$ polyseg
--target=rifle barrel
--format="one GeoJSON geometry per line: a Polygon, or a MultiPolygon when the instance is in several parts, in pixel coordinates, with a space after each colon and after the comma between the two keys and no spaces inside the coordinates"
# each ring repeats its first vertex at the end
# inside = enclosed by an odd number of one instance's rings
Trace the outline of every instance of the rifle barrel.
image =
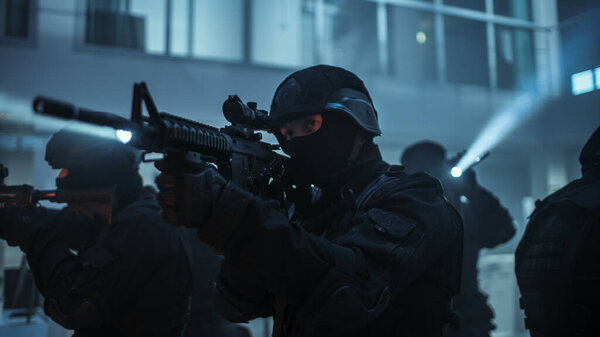
{"type": "Polygon", "coordinates": [[[106,112],[96,111],[78,107],[72,104],[43,96],[37,96],[33,102],[33,110],[37,113],[70,120],[76,120],[101,126],[111,127],[117,129],[125,129],[129,130],[131,127],[131,121],[123,117],[106,112]]]}

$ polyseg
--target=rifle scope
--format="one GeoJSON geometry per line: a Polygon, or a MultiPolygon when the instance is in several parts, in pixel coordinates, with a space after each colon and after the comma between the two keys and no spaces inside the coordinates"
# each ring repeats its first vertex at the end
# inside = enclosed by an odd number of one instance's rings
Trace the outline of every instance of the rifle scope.
{"type": "Polygon", "coordinates": [[[269,118],[266,111],[257,109],[257,103],[253,102],[243,103],[241,99],[236,95],[229,95],[227,100],[224,103],[222,109],[226,119],[233,124],[237,124],[249,126],[254,129],[268,131],[270,123],[269,118]]]}

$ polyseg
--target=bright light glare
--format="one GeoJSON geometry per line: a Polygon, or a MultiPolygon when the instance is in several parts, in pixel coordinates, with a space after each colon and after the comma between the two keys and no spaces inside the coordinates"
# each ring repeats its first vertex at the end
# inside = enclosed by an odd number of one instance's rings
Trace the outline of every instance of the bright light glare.
{"type": "Polygon", "coordinates": [[[423,44],[426,43],[427,39],[427,35],[422,31],[418,31],[416,35],[416,39],[419,44],[423,44]]]}
{"type": "Polygon", "coordinates": [[[116,135],[118,139],[121,143],[126,144],[130,141],[132,137],[132,133],[131,131],[119,129],[115,131],[116,135]]]}
{"type": "Polygon", "coordinates": [[[462,168],[457,166],[456,166],[451,169],[451,175],[456,178],[460,177],[462,174],[462,168]]]}
{"type": "Polygon", "coordinates": [[[595,79],[596,89],[599,90],[600,90],[600,67],[599,67],[595,69],[595,79]]]}
{"type": "Polygon", "coordinates": [[[592,70],[588,70],[586,71],[580,72],[572,75],[571,77],[572,87],[572,91],[573,95],[578,95],[593,91],[595,89],[594,82],[594,75],[592,70]]]}

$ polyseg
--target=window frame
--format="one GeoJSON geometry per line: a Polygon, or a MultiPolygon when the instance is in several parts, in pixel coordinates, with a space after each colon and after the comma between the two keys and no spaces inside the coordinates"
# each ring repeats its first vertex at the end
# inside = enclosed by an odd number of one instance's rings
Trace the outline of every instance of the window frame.
{"type": "MultiPolygon", "coordinates": [[[[460,7],[445,4],[443,0],[434,0],[431,2],[425,2],[417,0],[364,0],[378,3],[378,4],[387,6],[395,6],[424,11],[432,12],[434,16],[434,28],[436,36],[436,51],[438,82],[442,84],[448,84],[446,58],[444,17],[449,16],[470,20],[484,22],[486,25],[486,41],[488,61],[488,73],[489,83],[487,87],[492,91],[499,90],[507,90],[518,91],[520,88],[506,89],[498,89],[498,82],[495,35],[496,24],[498,25],[531,30],[533,35],[537,33],[547,33],[551,31],[552,27],[547,27],[539,24],[533,21],[500,15],[494,12],[494,0],[485,0],[485,11],[482,11],[460,7]]],[[[387,41],[387,31],[381,33],[380,40],[387,41]]],[[[389,69],[389,64],[381,64],[380,69],[389,69]]],[[[538,72],[537,66],[534,62],[534,74],[538,72]]],[[[387,44],[379,47],[387,49],[387,44]]],[[[452,83],[456,85],[463,85],[465,84],[452,83]]],[[[534,54],[534,61],[537,56],[534,54]]]]}
{"type": "MultiPolygon", "coordinates": [[[[493,91],[498,90],[518,91],[520,88],[504,89],[498,88],[498,83],[495,28],[499,25],[531,30],[535,37],[540,32],[542,39],[547,39],[550,32],[555,28],[541,25],[534,20],[535,8],[532,14],[532,21],[496,14],[494,10],[494,0],[485,0],[485,11],[464,8],[445,4],[443,0],[434,0],[427,2],[416,0],[359,0],[377,4],[377,25],[378,71],[380,75],[392,77],[389,56],[389,38],[388,25],[385,21],[388,16],[389,5],[433,13],[434,19],[436,66],[437,80],[431,82],[446,85],[466,85],[447,81],[447,74],[444,19],[449,16],[486,23],[486,44],[488,60],[488,72],[489,84],[484,87],[493,91]]],[[[184,55],[172,55],[170,39],[172,0],[166,0],[165,17],[165,52],[160,54],[151,54],[141,50],[134,50],[118,47],[97,45],[85,43],[85,15],[87,4],[87,0],[77,0],[76,40],[75,45],[76,50],[98,52],[111,52],[126,55],[164,58],[232,65],[252,66],[273,69],[290,69],[294,67],[284,65],[257,63],[252,60],[252,39],[250,27],[252,21],[251,2],[261,0],[242,0],[245,10],[243,26],[242,47],[243,54],[240,60],[223,60],[193,55],[193,40],[194,0],[189,0],[190,14],[188,18],[188,53],[184,55]]],[[[303,0],[305,4],[315,18],[314,22],[316,35],[322,31],[324,13],[331,11],[331,4],[325,4],[326,0],[303,0]]],[[[320,45],[319,38],[315,35],[313,63],[318,63],[323,57],[323,49],[320,45]]],[[[537,55],[540,51],[535,47],[534,61],[534,72],[536,77],[540,70],[537,65],[537,55]]]]}

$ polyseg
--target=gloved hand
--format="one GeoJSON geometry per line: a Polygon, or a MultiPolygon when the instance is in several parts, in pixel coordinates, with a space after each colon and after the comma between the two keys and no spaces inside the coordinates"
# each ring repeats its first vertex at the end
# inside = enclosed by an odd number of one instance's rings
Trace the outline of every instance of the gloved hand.
{"type": "Polygon", "coordinates": [[[44,209],[40,207],[33,208],[11,207],[0,208],[0,239],[5,239],[10,246],[22,246],[23,251],[27,249],[27,243],[30,239],[39,221],[43,218],[44,209]]]}
{"type": "Polygon", "coordinates": [[[441,179],[442,184],[445,190],[451,190],[464,195],[470,194],[472,191],[478,187],[476,176],[474,170],[470,169],[465,171],[464,171],[460,177],[456,178],[448,174],[441,179]]]}
{"type": "Polygon", "coordinates": [[[463,184],[469,188],[475,188],[477,185],[477,181],[475,171],[472,169],[468,169],[470,170],[465,171],[461,177],[462,181],[464,182],[463,184]]]}
{"type": "Polygon", "coordinates": [[[200,229],[213,210],[214,204],[227,182],[216,170],[215,167],[204,162],[191,162],[187,159],[170,157],[166,157],[154,164],[162,172],[156,179],[156,183],[159,190],[158,200],[162,207],[162,217],[170,224],[200,229]]]}

